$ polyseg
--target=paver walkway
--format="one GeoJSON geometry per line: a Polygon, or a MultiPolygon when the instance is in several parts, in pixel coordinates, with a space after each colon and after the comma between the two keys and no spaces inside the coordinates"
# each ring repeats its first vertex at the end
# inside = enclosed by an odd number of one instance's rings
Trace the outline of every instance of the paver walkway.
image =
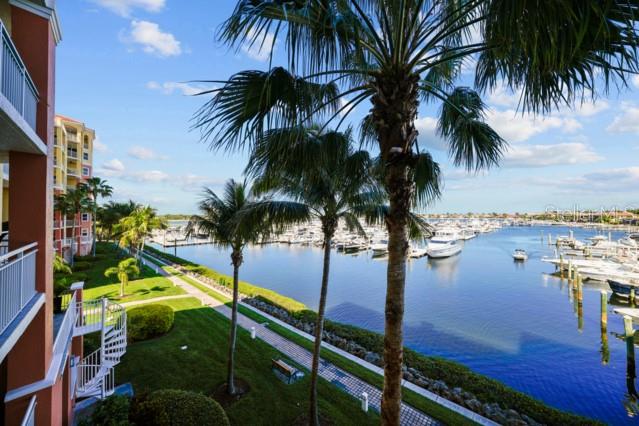
{"type": "MultiPolygon", "coordinates": [[[[382,393],[380,389],[352,375],[330,363],[320,359],[319,375],[323,378],[357,399],[361,399],[364,391],[368,396],[369,406],[379,412],[380,410],[382,393]]],[[[294,343],[238,312],[238,324],[249,331],[253,326],[258,337],[286,355],[292,360],[310,370],[312,363],[312,352],[294,343]]],[[[159,273],[166,276],[175,284],[179,286],[192,296],[197,298],[226,317],[231,318],[231,308],[209,295],[176,276],[172,275],[160,268],[153,268],[159,273]]],[[[400,421],[402,425],[439,425],[437,421],[424,413],[402,402],[400,421]]],[[[217,291],[205,283],[193,277],[188,277],[197,281],[211,290],[217,291]]],[[[163,263],[161,259],[153,258],[157,261],[163,263]]],[[[152,267],[152,263],[147,265],[152,267]]]]}

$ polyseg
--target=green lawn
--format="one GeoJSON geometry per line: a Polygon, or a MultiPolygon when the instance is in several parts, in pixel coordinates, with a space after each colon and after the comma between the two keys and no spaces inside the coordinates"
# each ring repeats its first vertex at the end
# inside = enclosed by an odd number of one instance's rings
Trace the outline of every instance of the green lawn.
{"type": "Polygon", "coordinates": [[[84,290],[84,299],[86,300],[104,297],[120,302],[127,302],[165,296],[186,294],[181,288],[174,286],[170,280],[159,275],[149,268],[142,266],[140,277],[130,280],[125,290],[125,297],[119,298],[120,286],[119,280],[115,277],[104,277],[104,271],[110,267],[115,266],[124,258],[121,253],[114,245],[105,243],[98,243],[98,257],[95,261],[89,256],[82,258],[82,262],[90,262],[91,268],[77,272],[87,274],[84,290]]]}
{"type": "MultiPolygon", "coordinates": [[[[472,425],[476,423],[408,389],[403,389],[403,401],[446,424],[465,425],[472,425]]],[[[328,361],[363,380],[380,388],[383,386],[383,377],[355,362],[325,348],[321,348],[321,356],[324,360],[328,361]]],[[[306,338],[278,324],[271,321],[253,310],[239,304],[237,311],[259,323],[269,323],[267,327],[275,332],[308,350],[313,351],[313,343],[306,338]]],[[[231,299],[183,274],[171,267],[166,266],[162,268],[170,273],[174,274],[195,287],[224,303],[230,305],[231,299]]]]}
{"type": "MultiPolygon", "coordinates": [[[[164,388],[176,388],[211,394],[225,379],[229,321],[223,316],[210,308],[202,307],[197,299],[186,298],[158,302],[172,307],[176,311],[174,327],[166,336],[130,345],[121,363],[116,368],[116,379],[118,383],[131,382],[137,394],[164,388]],[[180,349],[184,345],[188,346],[186,350],[180,349]]],[[[271,370],[271,358],[287,358],[259,339],[252,340],[246,330],[238,328],[238,336],[236,358],[236,375],[250,383],[251,391],[244,397],[226,410],[233,425],[290,425],[299,416],[306,413],[309,383],[309,376],[292,385],[287,385],[279,381],[271,370]]],[[[358,425],[377,424],[380,418],[374,413],[364,414],[359,407],[359,402],[321,379],[319,387],[321,412],[336,425],[358,425]]]]}

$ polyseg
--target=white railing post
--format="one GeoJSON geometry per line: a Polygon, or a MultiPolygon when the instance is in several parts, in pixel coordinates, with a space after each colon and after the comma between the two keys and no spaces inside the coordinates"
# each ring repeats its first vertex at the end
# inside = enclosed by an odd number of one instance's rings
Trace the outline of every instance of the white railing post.
{"type": "Polygon", "coordinates": [[[103,365],[104,363],[104,353],[105,339],[106,319],[106,315],[107,299],[102,297],[101,304],[101,336],[100,359],[100,364],[103,365]]]}

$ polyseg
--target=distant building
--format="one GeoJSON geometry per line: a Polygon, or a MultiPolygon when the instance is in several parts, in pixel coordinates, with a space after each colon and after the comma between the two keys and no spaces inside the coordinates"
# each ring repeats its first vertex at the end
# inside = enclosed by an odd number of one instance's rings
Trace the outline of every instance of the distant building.
{"type": "MultiPolygon", "coordinates": [[[[95,131],[87,127],[80,121],[60,115],[56,115],[54,133],[54,160],[53,183],[55,195],[65,193],[70,189],[76,188],[78,184],[91,177],[93,169],[93,145],[95,137],[95,131]]],[[[71,254],[71,244],[76,248],[72,252],[78,255],[85,255],[90,252],[92,241],[92,215],[88,212],[76,215],[76,217],[62,217],[59,212],[55,212],[54,221],[54,241],[56,252],[68,259],[71,254]]]]}

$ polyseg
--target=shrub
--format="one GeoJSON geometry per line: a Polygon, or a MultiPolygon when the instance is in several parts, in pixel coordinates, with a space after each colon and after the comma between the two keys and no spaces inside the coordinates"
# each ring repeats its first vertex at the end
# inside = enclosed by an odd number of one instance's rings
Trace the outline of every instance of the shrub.
{"type": "Polygon", "coordinates": [[[130,411],[130,418],[133,423],[141,425],[166,426],[198,425],[207,426],[230,426],[229,421],[222,407],[214,400],[204,395],[198,393],[180,390],[163,389],[153,392],[149,396],[137,398],[130,411]]]}
{"type": "Polygon", "coordinates": [[[146,340],[151,338],[160,336],[168,332],[172,327],[174,320],[174,312],[172,308],[165,305],[153,304],[133,308],[127,312],[127,334],[131,342],[146,340]]]}
{"type": "Polygon", "coordinates": [[[85,282],[88,280],[88,274],[81,272],[75,272],[70,275],[60,275],[56,274],[55,279],[55,285],[62,285],[68,288],[73,283],[82,281],[85,282]]]}
{"type": "Polygon", "coordinates": [[[88,261],[76,261],[73,266],[72,269],[75,271],[82,271],[90,269],[92,267],[92,263],[88,261]]]}
{"type": "Polygon", "coordinates": [[[90,418],[90,424],[97,426],[120,426],[129,425],[128,419],[129,415],[130,401],[128,397],[123,395],[112,395],[97,403],[95,409],[90,418]]]}

